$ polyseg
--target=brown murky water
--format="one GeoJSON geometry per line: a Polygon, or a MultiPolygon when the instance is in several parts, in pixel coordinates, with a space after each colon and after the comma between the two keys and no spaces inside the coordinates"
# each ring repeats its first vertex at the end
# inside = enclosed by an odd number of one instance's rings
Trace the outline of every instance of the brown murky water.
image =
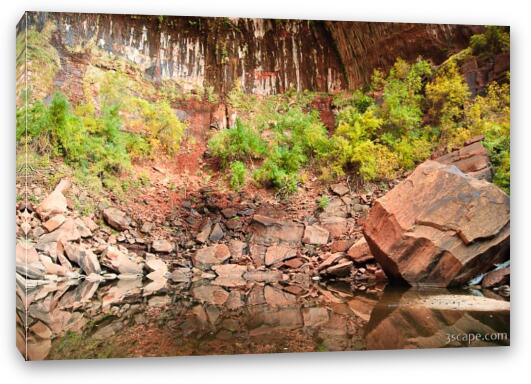
{"type": "Polygon", "coordinates": [[[224,286],[205,280],[153,287],[141,280],[118,280],[104,285],[82,281],[75,285],[40,286],[22,297],[17,296],[17,341],[20,350],[24,350],[27,342],[28,359],[58,359],[228,354],[365,350],[509,345],[509,301],[490,291],[407,290],[384,286],[368,288],[365,292],[352,291],[347,284],[310,283],[293,285],[224,282],[224,286]],[[27,336],[22,325],[26,321],[29,326],[27,336]],[[23,314],[24,302],[28,309],[28,318],[23,314]]]}

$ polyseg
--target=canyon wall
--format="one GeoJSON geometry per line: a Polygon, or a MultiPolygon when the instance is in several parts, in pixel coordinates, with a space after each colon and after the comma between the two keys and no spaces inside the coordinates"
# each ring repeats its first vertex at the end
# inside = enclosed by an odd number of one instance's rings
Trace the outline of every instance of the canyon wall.
{"type": "MultiPolygon", "coordinates": [[[[196,87],[212,86],[219,94],[225,94],[238,82],[245,92],[259,94],[275,94],[289,89],[331,92],[358,87],[366,82],[375,68],[388,69],[398,56],[411,61],[419,56],[433,60],[436,64],[442,62],[448,55],[465,47],[471,34],[479,31],[480,27],[457,25],[321,21],[159,16],[27,12],[28,25],[41,29],[49,20],[56,25],[54,40],[60,52],[75,51],[96,47],[135,62],[148,77],[156,81],[169,78],[179,81],[186,90],[196,87]]],[[[17,28],[25,28],[24,18],[17,28]]]]}

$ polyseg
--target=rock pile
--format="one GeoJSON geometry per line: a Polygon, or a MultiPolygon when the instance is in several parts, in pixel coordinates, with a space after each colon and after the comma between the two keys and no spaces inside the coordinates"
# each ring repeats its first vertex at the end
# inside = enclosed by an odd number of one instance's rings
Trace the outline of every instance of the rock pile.
{"type": "MultiPolygon", "coordinates": [[[[141,239],[131,237],[131,232],[121,232],[117,237],[109,227],[97,225],[94,217],[80,217],[68,208],[67,200],[64,194],[71,185],[66,179],[60,182],[56,188],[35,207],[25,205],[17,212],[17,233],[18,237],[16,258],[17,280],[22,288],[38,286],[49,282],[83,278],[92,281],[112,280],[116,278],[125,279],[131,276],[142,276],[145,271],[145,258],[129,251],[125,246],[117,244],[118,240],[128,243],[145,242],[141,239]]],[[[123,231],[131,230],[131,219],[123,212],[115,208],[103,209],[103,218],[110,227],[123,231]]],[[[159,242],[152,246],[162,252],[168,251],[167,244],[159,242]]]]}
{"type": "Polygon", "coordinates": [[[36,207],[23,205],[17,214],[17,231],[19,238],[17,249],[17,279],[22,286],[34,286],[51,281],[59,281],[79,278],[94,281],[118,279],[124,280],[143,276],[160,283],[166,279],[181,281],[191,279],[215,279],[220,285],[235,286],[246,280],[271,282],[291,280],[308,284],[311,278],[350,279],[363,290],[368,283],[383,280],[385,276],[366,248],[356,251],[362,244],[359,221],[366,213],[373,196],[353,194],[345,184],[336,184],[330,189],[335,193],[328,206],[298,220],[268,216],[259,200],[228,202],[225,197],[207,188],[201,191],[201,197],[193,204],[188,201],[183,202],[179,217],[172,219],[176,227],[175,233],[168,233],[166,238],[152,234],[154,227],[150,222],[138,223],[126,212],[116,207],[109,207],[101,210],[101,216],[81,217],[68,208],[68,202],[64,194],[70,183],[64,180],[36,207]],[[155,273],[153,266],[161,263],[166,266],[163,273],[155,273]]]}

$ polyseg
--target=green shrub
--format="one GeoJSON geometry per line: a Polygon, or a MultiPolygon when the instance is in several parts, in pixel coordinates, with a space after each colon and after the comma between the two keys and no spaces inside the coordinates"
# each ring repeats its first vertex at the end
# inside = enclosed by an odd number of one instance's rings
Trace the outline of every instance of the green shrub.
{"type": "Polygon", "coordinates": [[[465,109],[465,124],[468,128],[465,137],[467,139],[481,134],[485,136],[483,143],[489,152],[490,158],[494,170],[493,182],[509,193],[510,191],[510,88],[509,84],[500,84],[493,82],[488,85],[486,95],[484,96],[476,96],[473,102],[468,103],[465,109]]]}
{"type": "Polygon", "coordinates": [[[305,155],[309,157],[322,152],[327,149],[328,136],[326,129],[320,120],[318,112],[314,111],[307,113],[303,112],[300,107],[293,107],[286,112],[277,116],[273,128],[276,133],[276,140],[273,144],[285,146],[289,148],[297,148],[305,155]]]}
{"type": "Polygon", "coordinates": [[[409,64],[399,58],[390,71],[385,83],[383,91],[383,104],[381,108],[381,115],[384,119],[385,125],[392,129],[398,130],[402,133],[418,128],[421,124],[423,115],[422,106],[424,96],[422,92],[425,79],[432,74],[431,65],[426,61],[420,60],[412,64],[409,64]]]}
{"type": "Polygon", "coordinates": [[[25,143],[38,153],[42,155],[47,154],[64,159],[66,163],[75,167],[77,174],[94,184],[94,178],[99,179],[103,185],[109,188],[114,188],[119,184],[115,177],[131,169],[131,159],[137,156],[142,157],[148,150],[148,145],[142,137],[122,131],[120,118],[117,107],[107,107],[97,116],[91,106],[83,106],[76,109],[77,115],[71,110],[70,105],[64,95],[56,93],[47,107],[40,102],[17,111],[17,138],[20,143],[25,143]]]}
{"type": "Polygon", "coordinates": [[[230,184],[233,189],[237,191],[241,190],[245,184],[246,180],[247,170],[244,163],[240,161],[235,161],[230,164],[230,184]]]}
{"type": "Polygon", "coordinates": [[[249,126],[244,124],[241,120],[237,119],[234,127],[217,132],[208,142],[208,147],[212,155],[221,159],[223,166],[227,166],[231,162],[236,160],[243,161],[261,158],[266,152],[266,144],[255,129],[249,126]]]}
{"type": "Polygon", "coordinates": [[[129,93],[130,81],[126,75],[117,71],[109,71],[104,73],[102,78],[99,83],[99,102],[102,107],[115,106],[121,107],[123,105],[128,101],[130,92],[129,93]]]}
{"type": "Polygon", "coordinates": [[[245,93],[241,85],[240,81],[236,80],[232,89],[228,95],[228,101],[231,106],[235,109],[242,111],[251,112],[256,108],[257,99],[255,95],[245,93]]]}
{"type": "Polygon", "coordinates": [[[306,162],[307,158],[300,147],[289,148],[282,146],[277,146],[269,150],[271,151],[262,165],[254,173],[254,177],[256,181],[268,187],[273,187],[285,194],[294,193],[297,189],[300,175],[299,171],[306,162]]]}
{"type": "Polygon", "coordinates": [[[333,104],[336,108],[341,109],[345,108],[349,106],[355,107],[358,111],[362,113],[366,111],[370,107],[374,104],[374,99],[366,94],[361,90],[359,89],[348,95],[342,94],[335,95],[333,100],[333,104]]]}
{"type": "Polygon", "coordinates": [[[305,113],[299,106],[295,106],[282,113],[277,113],[272,128],[273,135],[270,139],[264,162],[254,173],[255,180],[267,186],[271,186],[279,190],[283,193],[293,193],[301,180],[301,170],[312,159],[318,157],[327,152],[329,143],[326,129],[319,119],[318,112],[305,113]]]}
{"type": "Polygon", "coordinates": [[[348,107],[339,114],[339,125],[330,141],[330,149],[327,154],[323,156],[325,163],[323,170],[325,178],[344,175],[346,173],[354,173],[366,180],[389,178],[394,176],[398,167],[398,160],[388,147],[376,142],[379,130],[383,124],[383,120],[375,116],[375,108],[371,108],[362,113],[352,107],[348,107]]]}
{"type": "Polygon", "coordinates": [[[152,148],[148,141],[142,136],[138,134],[124,132],[124,142],[126,149],[132,160],[141,159],[148,157],[151,153],[152,148]]]}

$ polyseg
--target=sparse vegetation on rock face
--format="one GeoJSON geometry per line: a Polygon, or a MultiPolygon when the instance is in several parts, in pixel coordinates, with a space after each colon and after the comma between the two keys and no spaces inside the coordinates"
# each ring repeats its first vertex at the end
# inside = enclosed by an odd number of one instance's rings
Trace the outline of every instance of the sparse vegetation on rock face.
{"type": "Polygon", "coordinates": [[[16,45],[16,65],[17,87],[17,101],[21,102],[26,99],[33,101],[43,98],[52,92],[54,79],[61,66],[59,54],[56,48],[51,43],[51,39],[52,33],[56,30],[56,26],[52,23],[46,23],[42,29],[38,31],[34,28],[30,28],[17,34],[16,45]]]}

